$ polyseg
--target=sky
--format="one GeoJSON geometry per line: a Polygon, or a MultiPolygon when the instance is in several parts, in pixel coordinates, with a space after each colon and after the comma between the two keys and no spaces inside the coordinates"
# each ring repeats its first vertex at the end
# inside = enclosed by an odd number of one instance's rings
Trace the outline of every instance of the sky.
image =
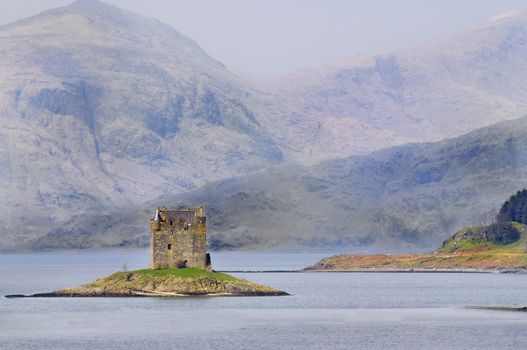
{"type": "MultiPolygon", "coordinates": [[[[409,48],[476,24],[486,19],[507,11],[516,9],[527,10],[527,0],[322,0],[122,0],[103,0],[106,2],[137,13],[156,18],[194,39],[212,56],[222,62],[230,69],[239,74],[255,77],[268,78],[306,67],[319,65],[367,53],[388,52],[409,48]]],[[[0,24],[6,24],[38,13],[49,8],[67,5],[72,0],[0,0],[0,24]]]]}

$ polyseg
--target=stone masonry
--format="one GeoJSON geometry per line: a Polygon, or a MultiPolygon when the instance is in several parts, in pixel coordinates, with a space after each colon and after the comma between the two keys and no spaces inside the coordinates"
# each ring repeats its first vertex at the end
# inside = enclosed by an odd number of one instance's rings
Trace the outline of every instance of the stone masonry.
{"type": "Polygon", "coordinates": [[[206,252],[206,219],[203,207],[197,208],[189,208],[185,210],[179,210],[157,209],[154,218],[150,221],[151,237],[151,266],[153,269],[190,267],[204,269],[211,269],[210,262],[210,258],[206,252]]]}

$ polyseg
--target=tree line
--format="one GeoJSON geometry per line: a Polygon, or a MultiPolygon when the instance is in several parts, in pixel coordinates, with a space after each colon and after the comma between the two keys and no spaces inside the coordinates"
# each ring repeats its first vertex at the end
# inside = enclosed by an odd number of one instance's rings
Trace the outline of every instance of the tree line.
{"type": "Polygon", "coordinates": [[[513,221],[524,224],[527,224],[527,189],[523,189],[510,197],[507,201],[505,201],[500,209],[498,214],[496,218],[499,223],[501,223],[513,221]]]}

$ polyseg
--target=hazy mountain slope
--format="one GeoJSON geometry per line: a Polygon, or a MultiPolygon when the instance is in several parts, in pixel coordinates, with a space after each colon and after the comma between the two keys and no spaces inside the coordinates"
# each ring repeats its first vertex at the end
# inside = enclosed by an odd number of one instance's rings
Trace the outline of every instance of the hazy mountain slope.
{"type": "Polygon", "coordinates": [[[31,18],[0,27],[0,158],[2,166],[0,174],[1,197],[0,232],[0,245],[9,245],[17,240],[40,235],[74,214],[92,210],[100,211],[142,202],[157,195],[191,189],[208,181],[251,172],[282,161],[282,152],[261,124],[259,117],[244,101],[250,100],[255,91],[228,71],[222,64],[209,57],[195,42],[155,20],[129,13],[95,0],[80,0],[67,7],[51,10],[31,18]]]}
{"type": "Polygon", "coordinates": [[[337,246],[342,245],[370,246],[370,249],[414,249],[418,247],[433,247],[459,227],[474,223],[483,211],[498,207],[504,199],[527,183],[527,117],[481,129],[455,139],[427,144],[405,145],[367,155],[327,161],[312,167],[286,168],[281,167],[260,174],[214,184],[194,192],[161,202],[175,203],[184,202],[209,204],[212,228],[224,234],[225,242],[251,244],[251,237],[255,236],[265,245],[337,246]]]}
{"type": "Polygon", "coordinates": [[[527,114],[527,14],[520,12],[511,12],[491,19],[479,25],[455,33],[443,39],[420,45],[411,50],[358,57],[292,73],[268,83],[292,106],[301,106],[303,113],[313,121],[306,132],[306,148],[315,156],[325,157],[330,152],[341,156],[378,149],[382,146],[411,142],[437,140],[441,138],[460,135],[476,128],[527,114]]]}
{"type": "MultiPolygon", "coordinates": [[[[523,13],[511,13],[446,38],[406,52],[364,57],[298,73],[265,85],[241,80],[204,52],[195,42],[158,21],[127,12],[95,0],[82,0],[0,28],[0,210],[0,247],[8,247],[37,238],[49,232],[66,232],[65,222],[82,217],[91,225],[91,214],[123,213],[163,194],[175,194],[194,189],[211,181],[249,174],[289,161],[311,164],[319,160],[348,156],[407,142],[435,140],[526,113],[526,43],[527,21],[523,13]]],[[[114,245],[122,241],[141,242],[127,236],[127,228],[99,240],[114,245]]],[[[336,215],[328,201],[312,193],[309,198],[323,212],[329,210],[336,215]]],[[[105,220],[100,220],[92,233],[88,227],[80,230],[93,238],[95,233],[104,231],[105,220]]],[[[302,200],[291,195],[275,205],[293,205],[302,200]]],[[[370,228],[369,218],[354,221],[356,227],[370,228]]],[[[245,243],[246,230],[239,228],[233,231],[245,243]]],[[[276,169],[285,179],[290,166],[276,169]]],[[[308,233],[301,244],[315,244],[308,233]]],[[[363,195],[357,188],[357,196],[370,196],[367,187],[363,195]]],[[[73,233],[72,244],[78,241],[73,233]]]]}
{"type": "Polygon", "coordinates": [[[213,248],[229,247],[236,248],[276,247],[285,248],[358,247],[369,250],[407,250],[432,249],[458,228],[477,223],[479,214],[497,207],[513,193],[527,184],[527,117],[483,128],[457,138],[431,143],[404,145],[365,155],[327,161],[313,166],[284,165],[251,175],[219,181],[190,192],[174,196],[164,196],[150,202],[141,210],[108,214],[104,216],[74,218],[64,227],[31,244],[34,248],[87,247],[106,245],[139,245],[148,243],[148,221],[155,207],[177,203],[183,205],[205,205],[208,217],[210,244],[213,248]]]}

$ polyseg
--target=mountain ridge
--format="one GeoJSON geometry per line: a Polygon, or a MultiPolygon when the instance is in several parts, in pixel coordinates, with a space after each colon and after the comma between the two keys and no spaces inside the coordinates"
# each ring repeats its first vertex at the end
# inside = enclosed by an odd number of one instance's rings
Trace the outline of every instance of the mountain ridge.
{"type": "MultiPolygon", "coordinates": [[[[85,0],[0,27],[0,185],[3,196],[0,200],[1,247],[13,247],[21,242],[34,242],[48,233],[63,230],[70,218],[122,212],[164,195],[171,195],[193,190],[210,182],[254,173],[286,163],[316,164],[323,160],[350,156],[410,142],[431,141],[460,134],[483,125],[526,114],[527,49],[522,37],[527,25],[521,18],[495,21],[492,28],[475,31],[473,45],[462,55],[452,49],[443,51],[437,44],[411,55],[405,52],[370,56],[358,66],[347,65],[310,72],[296,87],[281,79],[264,86],[240,79],[188,37],[154,19],[147,18],[95,0],[85,0]]],[[[123,239],[128,240],[123,231],[114,235],[123,239]]],[[[216,244],[224,244],[229,240],[219,238],[216,244]]]]}
{"type": "Polygon", "coordinates": [[[258,173],[214,182],[190,192],[160,197],[135,210],[101,216],[73,218],[67,225],[30,244],[34,248],[52,249],[124,245],[144,246],[148,244],[148,222],[154,207],[178,203],[189,205],[204,205],[207,211],[209,227],[209,244],[211,249],[327,249],[338,247],[344,249],[384,251],[402,250],[409,251],[422,251],[438,245],[451,232],[460,227],[474,224],[481,213],[497,207],[503,199],[526,183],[527,155],[523,149],[526,144],[527,116],[480,129],[462,136],[438,142],[397,146],[368,154],[326,161],[310,166],[287,164],[264,170],[258,173]]]}
{"type": "MultiPolygon", "coordinates": [[[[33,225],[21,216],[10,214],[0,217],[0,227],[7,232],[16,230],[23,239],[37,236],[68,217],[84,211],[103,211],[131,205],[162,193],[187,190],[210,180],[240,173],[248,173],[282,161],[283,154],[261,126],[260,117],[242,100],[254,92],[189,39],[157,21],[128,13],[99,2],[79,2],[0,28],[0,39],[3,54],[0,60],[0,108],[3,127],[0,131],[2,162],[5,166],[3,191],[8,194],[0,203],[3,208],[17,208],[14,212],[30,212],[37,224],[33,225]],[[19,46],[22,39],[27,44],[19,46]]],[[[14,238],[3,235],[0,239],[8,246],[14,238]]]]}
{"type": "MultiPolygon", "coordinates": [[[[289,99],[291,104],[304,104],[306,108],[315,109],[327,119],[323,123],[323,131],[330,133],[332,126],[346,130],[345,124],[352,122],[373,129],[378,128],[398,138],[391,141],[393,145],[411,142],[432,141],[463,134],[473,129],[526,114],[524,77],[527,73],[523,63],[527,57],[525,41],[527,18],[524,12],[517,12],[503,18],[466,28],[444,37],[396,52],[361,56],[318,67],[314,67],[268,82],[289,99]]],[[[345,135],[335,134],[336,144],[346,145],[345,135]]]]}

